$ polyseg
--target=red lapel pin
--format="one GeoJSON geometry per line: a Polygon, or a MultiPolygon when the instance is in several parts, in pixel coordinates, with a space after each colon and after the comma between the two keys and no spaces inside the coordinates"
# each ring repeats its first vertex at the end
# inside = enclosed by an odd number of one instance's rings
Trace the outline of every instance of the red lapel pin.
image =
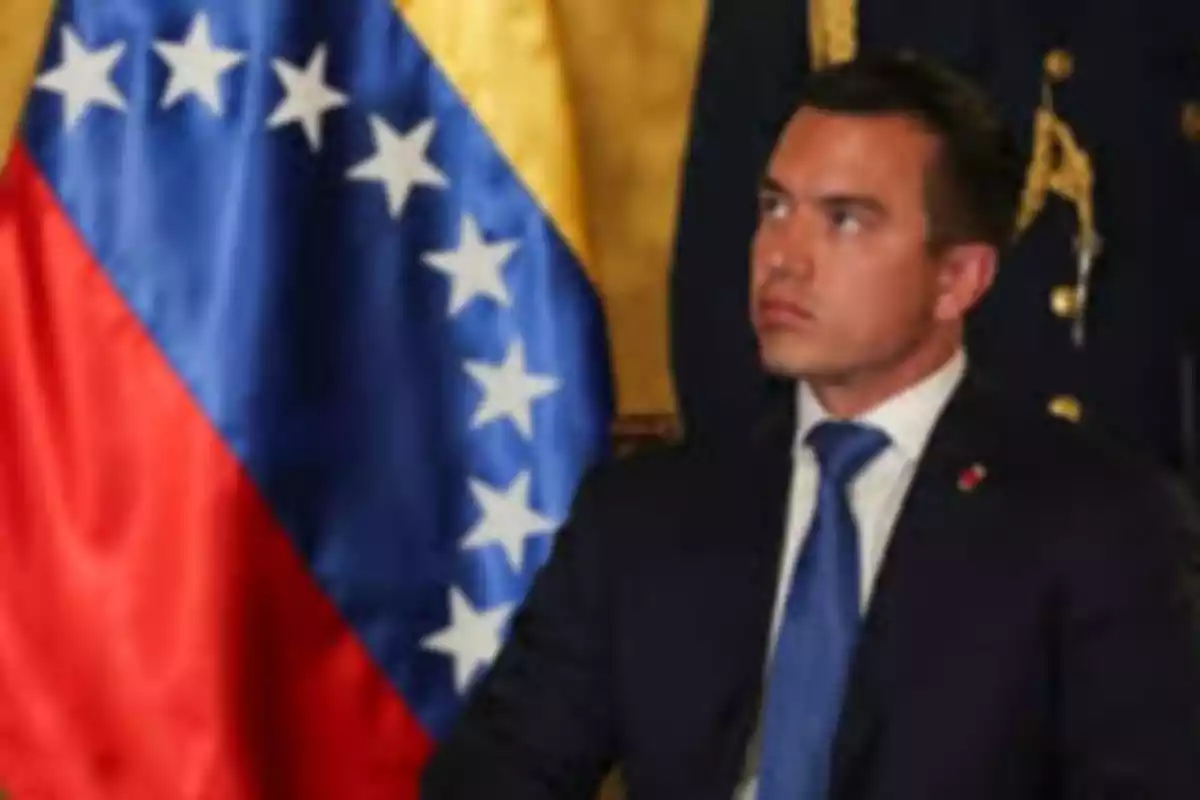
{"type": "Polygon", "coordinates": [[[975,490],[983,481],[987,475],[987,470],[982,464],[976,463],[963,471],[960,475],[958,481],[958,487],[961,492],[970,492],[975,490]]]}

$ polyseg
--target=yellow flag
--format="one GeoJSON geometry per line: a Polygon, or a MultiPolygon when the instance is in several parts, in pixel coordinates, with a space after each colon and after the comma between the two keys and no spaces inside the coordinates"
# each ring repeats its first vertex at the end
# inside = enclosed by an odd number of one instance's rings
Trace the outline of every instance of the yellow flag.
{"type": "Polygon", "coordinates": [[[701,47],[707,4],[702,0],[676,0],[664,3],[645,3],[638,0],[557,0],[573,94],[579,119],[588,219],[608,313],[616,369],[619,411],[624,414],[665,414],[675,410],[668,355],[668,271],[673,247],[680,175],[688,131],[697,58],[701,47]]]}
{"type": "Polygon", "coordinates": [[[465,98],[585,265],[604,302],[608,319],[620,414],[673,414],[675,407],[668,362],[667,285],[679,181],[706,8],[705,0],[680,0],[659,4],[628,0],[396,0],[403,15],[465,98]],[[499,71],[511,77],[500,88],[490,77],[499,71]]]}

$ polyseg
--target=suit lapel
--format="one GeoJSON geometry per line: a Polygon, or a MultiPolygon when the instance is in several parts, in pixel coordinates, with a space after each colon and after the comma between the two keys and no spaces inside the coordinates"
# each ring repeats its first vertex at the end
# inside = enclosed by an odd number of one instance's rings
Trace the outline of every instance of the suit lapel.
{"type": "Polygon", "coordinates": [[[935,426],[894,529],[859,640],[848,683],[834,752],[832,797],[862,796],[871,775],[869,760],[886,723],[881,714],[885,687],[883,673],[896,643],[902,647],[909,620],[905,612],[905,594],[922,586],[923,567],[937,555],[938,533],[969,532],[979,519],[976,493],[984,488],[973,484],[983,478],[972,467],[987,463],[996,446],[989,438],[987,400],[975,379],[968,373],[935,426]]]}

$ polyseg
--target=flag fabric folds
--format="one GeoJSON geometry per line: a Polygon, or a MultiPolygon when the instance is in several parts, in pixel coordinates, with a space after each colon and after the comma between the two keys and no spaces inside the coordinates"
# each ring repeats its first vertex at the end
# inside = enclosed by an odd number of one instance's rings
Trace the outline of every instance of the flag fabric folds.
{"type": "Polygon", "coordinates": [[[566,237],[555,213],[561,199],[543,188],[556,171],[572,187],[570,162],[541,164],[541,178],[526,180],[528,159],[563,152],[549,146],[508,153],[405,16],[385,1],[77,0],[57,5],[14,151],[0,180],[0,744],[0,786],[17,798],[414,797],[420,767],[502,640],[507,619],[547,556],[583,471],[605,449],[612,401],[603,317],[577,236],[566,237]]]}

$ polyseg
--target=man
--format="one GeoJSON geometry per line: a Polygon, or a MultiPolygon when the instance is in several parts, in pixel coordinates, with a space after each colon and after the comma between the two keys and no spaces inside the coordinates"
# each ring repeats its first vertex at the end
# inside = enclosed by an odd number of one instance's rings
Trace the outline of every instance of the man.
{"type": "Polygon", "coordinates": [[[794,399],[745,442],[682,446],[607,467],[590,477],[500,656],[426,773],[426,798],[589,798],[609,765],[620,763],[632,798],[1006,800],[1102,798],[1200,798],[1200,639],[1184,567],[1196,529],[1164,485],[1046,415],[1026,417],[998,401],[970,370],[962,343],[965,318],[990,287],[1013,219],[1022,170],[995,116],[971,84],[916,58],[877,57],[816,73],[773,152],[760,194],[760,218],[752,250],[751,311],[762,361],[770,372],[795,380],[794,399]]]}
{"type": "Polygon", "coordinates": [[[911,50],[938,58],[974,77],[991,93],[1018,139],[1030,175],[1029,216],[985,304],[973,315],[968,336],[972,359],[1021,404],[1060,415],[1191,478],[1200,494],[1200,239],[1193,230],[1200,213],[1200,3],[1155,0],[713,0],[691,124],[671,288],[672,360],[684,427],[690,437],[710,438],[739,432],[767,394],[746,309],[746,283],[728,266],[745,253],[755,225],[751,193],[773,145],[773,136],[793,108],[808,69],[850,53],[911,50]],[[1088,161],[1085,169],[1062,171],[1047,192],[1037,179],[1077,161],[1060,155],[1061,136],[1043,136],[1051,114],[1088,161]],[[1093,240],[1087,276],[1081,275],[1081,244],[1093,240]]]}

